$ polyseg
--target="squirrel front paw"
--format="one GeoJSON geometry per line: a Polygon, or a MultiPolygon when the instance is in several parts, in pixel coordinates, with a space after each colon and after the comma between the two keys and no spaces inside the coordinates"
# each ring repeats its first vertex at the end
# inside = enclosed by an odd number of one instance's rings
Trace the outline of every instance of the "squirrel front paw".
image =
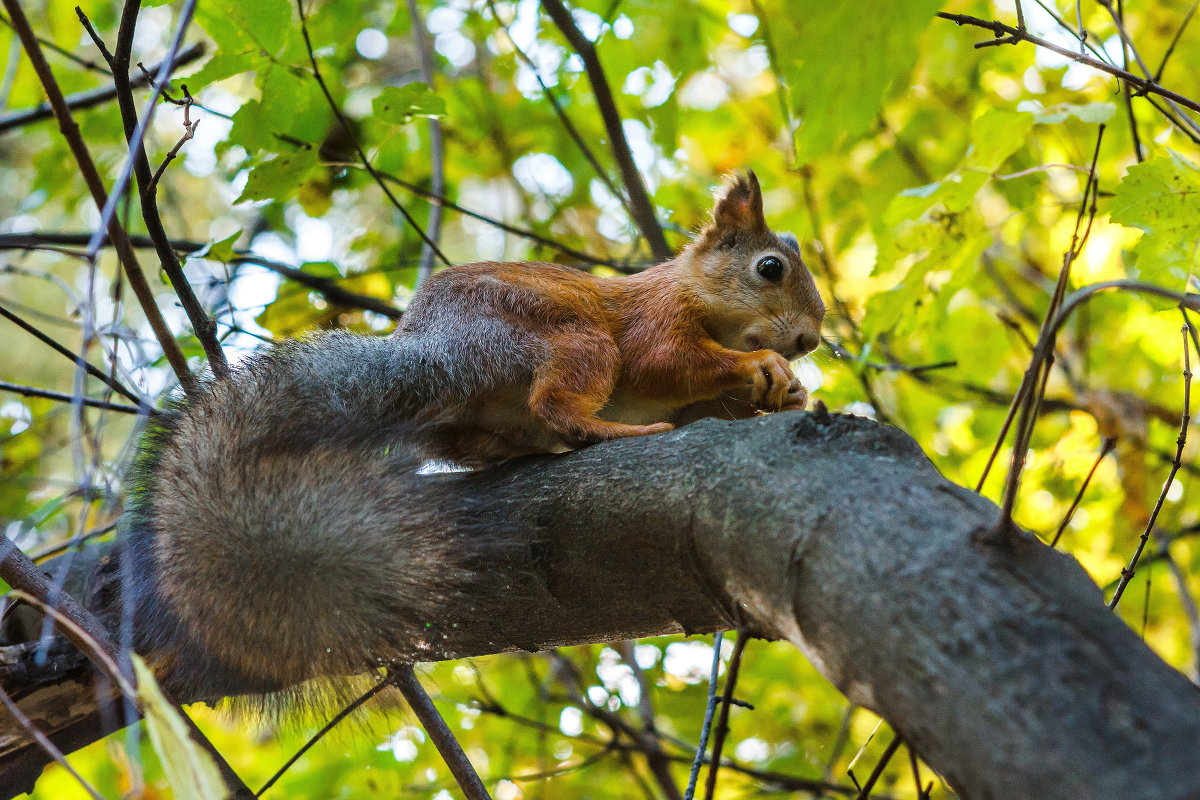
{"type": "Polygon", "coordinates": [[[808,391],[797,379],[793,379],[784,402],[779,410],[783,411],[800,410],[805,410],[808,398],[808,391]]]}
{"type": "Polygon", "coordinates": [[[751,401],[756,409],[772,411],[801,407],[808,396],[793,375],[787,360],[778,353],[770,350],[761,350],[749,354],[746,364],[751,384],[751,401]],[[801,393],[800,406],[791,405],[797,391],[801,393]]]}

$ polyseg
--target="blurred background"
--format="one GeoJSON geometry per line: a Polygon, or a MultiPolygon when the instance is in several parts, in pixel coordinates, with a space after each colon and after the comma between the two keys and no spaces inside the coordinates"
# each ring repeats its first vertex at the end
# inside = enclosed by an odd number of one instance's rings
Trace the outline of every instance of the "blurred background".
{"type": "MultiPolygon", "coordinates": [[[[1065,258],[1072,251],[1070,287],[1128,277],[1195,292],[1200,231],[1200,130],[1186,105],[1130,91],[1082,59],[1153,77],[1185,98],[1200,98],[1200,53],[1191,2],[1137,4],[1023,2],[1026,31],[1067,52],[1032,43],[975,48],[994,34],[934,16],[939,10],[1017,25],[1017,7],[1003,2],[818,3],[811,0],[546,2],[335,0],[306,3],[307,40],[291,0],[201,0],[184,37],[182,61],[144,140],[154,169],[176,148],[156,187],[162,223],[231,361],[276,338],[334,326],[376,335],[390,332],[420,279],[446,261],[547,259],[608,275],[637,270],[682,247],[706,222],[714,190],[728,172],[751,168],[760,176],[770,226],[795,232],[830,309],[823,348],[795,364],[799,378],[829,408],[888,421],[913,435],[945,475],[996,500],[1003,489],[1012,439],[995,450],[1065,258]]],[[[0,528],[31,555],[84,535],[111,536],[138,417],[30,395],[29,387],[123,403],[103,382],[77,372],[78,353],[152,404],[176,389],[174,374],[108,248],[93,265],[81,255],[101,217],[53,120],[37,111],[43,91],[5,17],[0,20],[0,485],[0,528]],[[30,327],[68,350],[57,354],[30,327]]],[[[1160,502],[1152,539],[1117,611],[1170,663],[1194,677],[1200,643],[1195,430],[1170,484],[1184,401],[1182,314],[1171,302],[1107,293],[1082,306],[1062,331],[1016,508],[1017,521],[1076,557],[1109,594],[1160,502]]],[[[671,797],[641,734],[666,755],[668,780],[683,785],[704,712],[712,638],[678,638],[432,665],[422,675],[496,799],[671,797]]],[[[736,694],[755,708],[733,708],[724,795],[854,796],[891,735],[870,712],[854,709],[789,645],[750,643],[736,694]]],[[[457,789],[418,724],[394,702],[320,741],[270,791],[281,797],[455,796],[457,789]]],[[[112,185],[128,152],[104,60],[69,2],[23,3],[103,176],[112,185]]],[[[260,785],[321,723],[310,720],[279,730],[256,718],[196,708],[203,727],[251,786],[260,785]]],[[[116,735],[71,757],[78,770],[106,795],[170,796],[152,747],[116,735]]],[[[204,355],[150,245],[137,197],[119,205],[165,319],[194,369],[204,355]]],[[[187,4],[144,1],[131,41],[132,61],[156,72],[187,4]]],[[[931,769],[897,756],[875,789],[890,797],[954,796],[931,769]]],[[[113,48],[122,5],[88,0],[79,8],[113,48]]],[[[49,767],[34,797],[85,797],[69,774],[49,767]]],[[[134,65],[138,106],[150,94],[134,65]]]]}

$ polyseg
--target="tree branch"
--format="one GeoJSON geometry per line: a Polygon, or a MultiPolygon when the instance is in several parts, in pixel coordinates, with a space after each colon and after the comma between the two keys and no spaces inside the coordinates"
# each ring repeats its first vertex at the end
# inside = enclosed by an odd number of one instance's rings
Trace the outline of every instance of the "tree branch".
{"type": "Polygon", "coordinates": [[[609,138],[609,142],[626,188],[633,218],[649,245],[655,259],[661,261],[671,258],[673,252],[666,242],[646,190],[644,182],[634,160],[622,126],[621,118],[601,63],[593,43],[585,37],[576,25],[570,13],[560,0],[542,0],[542,6],[582,60],[609,138]]]}
{"type": "MultiPolygon", "coordinates": [[[[912,440],[897,430],[861,418],[784,412],[731,424],[708,419],[668,434],[609,442],[557,457],[532,458],[475,473],[418,477],[399,470],[390,478],[410,506],[390,510],[397,532],[418,524],[423,535],[478,536],[504,543],[506,557],[488,565],[501,590],[475,582],[462,588],[461,624],[434,628],[422,644],[437,659],[730,627],[735,616],[804,648],[825,675],[853,701],[880,714],[965,797],[1180,799],[1200,794],[1200,694],[1104,606],[1102,593],[1074,560],[1019,530],[996,545],[985,535],[1000,519],[996,505],[943,479],[912,440]],[[654,480],[630,465],[654,464],[654,480]],[[415,509],[436,509],[436,515],[412,516],[415,509]]],[[[19,731],[0,729],[0,786],[17,770],[19,731]]],[[[53,721],[68,726],[86,709],[78,706],[53,721]]],[[[119,593],[109,590],[105,602],[119,604],[119,593]]]]}
{"type": "Polygon", "coordinates": [[[965,25],[977,27],[992,31],[996,39],[976,44],[976,48],[1004,44],[1014,44],[1024,41],[1054,52],[1064,57],[1111,75],[1130,85],[1140,94],[1154,94],[1192,110],[1200,112],[1200,103],[1161,86],[1155,80],[1139,77],[1132,73],[1099,60],[1073,51],[1019,29],[997,21],[989,21],[968,15],[939,12],[937,16],[952,21],[961,26],[965,25]]]}
{"type": "MultiPolygon", "coordinates": [[[[228,364],[216,335],[216,323],[202,308],[183,271],[181,263],[172,246],[158,210],[156,192],[158,176],[152,173],[143,139],[144,127],[139,128],[139,119],[129,74],[132,44],[141,4],[140,0],[125,0],[116,45],[110,63],[113,72],[117,99],[139,193],[141,213],[161,266],[177,295],[216,377],[227,378],[230,372],[228,364]]],[[[159,81],[153,84],[156,96],[165,90],[164,74],[169,75],[173,66],[170,52],[158,69],[159,81]]],[[[177,39],[181,39],[187,18],[181,18],[177,39]]],[[[81,19],[86,19],[78,8],[81,19]]]]}
{"type": "MultiPolygon", "coordinates": [[[[110,198],[62,93],[47,63],[18,0],[2,0],[14,29],[41,82],[61,131],[70,148],[95,204],[100,210],[108,207],[110,198]]],[[[111,213],[105,215],[102,210],[102,221],[117,251],[119,259],[149,323],[182,387],[188,392],[195,391],[195,382],[184,356],[169,327],[163,318],[124,229],[111,213]]],[[[164,62],[165,67],[170,60],[170,55],[164,62]]]]}
{"type": "MultiPolygon", "coordinates": [[[[433,86],[435,64],[430,37],[419,11],[417,0],[406,0],[412,26],[415,48],[417,52],[421,80],[429,86],[433,86]]],[[[430,186],[432,193],[440,196],[445,194],[444,168],[445,164],[444,142],[441,121],[436,117],[428,117],[425,124],[429,133],[431,172],[430,186]]],[[[420,262],[414,288],[419,286],[433,272],[435,255],[434,248],[428,243],[423,242],[420,262]]],[[[428,235],[434,246],[439,241],[442,227],[442,205],[431,204],[429,211],[428,235]]]]}

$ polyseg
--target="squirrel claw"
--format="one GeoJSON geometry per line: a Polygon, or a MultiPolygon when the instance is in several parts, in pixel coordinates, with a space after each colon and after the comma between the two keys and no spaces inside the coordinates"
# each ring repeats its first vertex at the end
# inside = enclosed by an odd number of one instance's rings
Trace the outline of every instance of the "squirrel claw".
{"type": "Polygon", "coordinates": [[[798,381],[794,381],[796,387],[789,387],[789,392],[783,404],[779,410],[781,411],[802,410],[806,409],[808,397],[808,392],[798,381]]]}
{"type": "Polygon", "coordinates": [[[752,387],[751,400],[756,409],[770,411],[782,410],[788,402],[788,397],[792,392],[792,387],[796,380],[792,374],[789,364],[780,354],[769,350],[762,350],[752,354],[750,363],[752,387]]]}

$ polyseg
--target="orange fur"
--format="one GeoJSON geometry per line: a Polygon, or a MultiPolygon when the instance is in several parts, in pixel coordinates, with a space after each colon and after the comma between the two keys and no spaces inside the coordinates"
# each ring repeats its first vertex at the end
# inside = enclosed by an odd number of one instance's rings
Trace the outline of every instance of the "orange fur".
{"type": "MultiPolygon", "coordinates": [[[[502,320],[514,334],[539,343],[545,352],[528,383],[528,414],[568,446],[669,430],[676,413],[690,405],[717,400],[716,413],[729,417],[804,406],[804,395],[779,350],[792,355],[815,346],[824,307],[798,253],[768,229],[762,215],[762,196],[752,173],[733,182],[714,210],[714,222],[677,257],[633,276],[602,278],[556,264],[485,262],[450,268],[433,276],[413,302],[429,298],[418,310],[420,319],[401,335],[428,335],[428,330],[470,323],[464,316],[502,320]],[[789,264],[780,281],[770,282],[754,272],[764,255],[789,264]],[[448,301],[460,304],[438,318],[434,306],[448,301]]],[[[496,410],[482,399],[460,404],[450,437],[460,436],[455,446],[441,450],[464,462],[494,460],[505,448],[494,444],[495,437],[514,439],[510,454],[543,451],[545,446],[521,443],[527,425],[514,422],[504,429],[484,419],[496,410]]],[[[490,353],[503,372],[505,352],[490,353]]]]}

